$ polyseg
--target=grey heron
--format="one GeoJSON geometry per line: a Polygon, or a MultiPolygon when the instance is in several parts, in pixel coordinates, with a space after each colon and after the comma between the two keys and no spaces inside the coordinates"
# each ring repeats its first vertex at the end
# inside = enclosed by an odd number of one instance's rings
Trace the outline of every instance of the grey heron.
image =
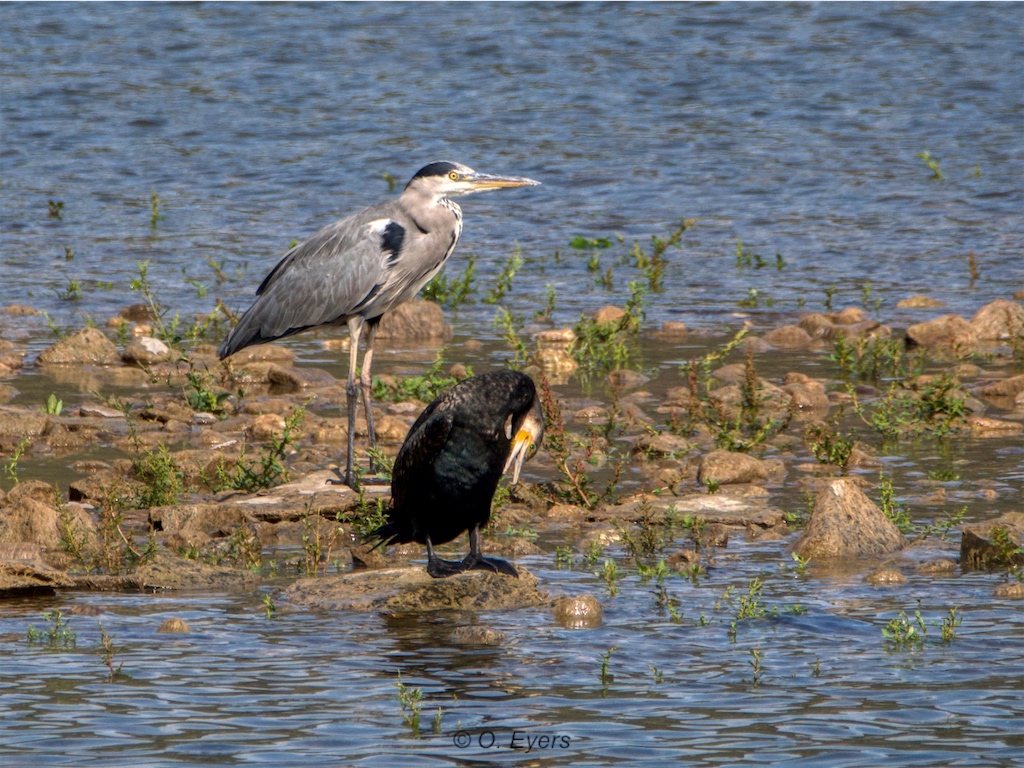
{"type": "Polygon", "coordinates": [[[348,432],[345,483],[356,488],[353,466],[355,414],[360,384],[370,447],[375,446],[371,383],[374,338],[384,312],[415,297],[423,286],[442,269],[457,244],[463,226],[461,209],[451,198],[489,190],[538,185],[537,181],[522,177],[484,174],[455,162],[434,162],[417,171],[398,197],[371,206],[324,227],[288,251],[257,288],[257,300],[246,310],[218,351],[221,360],[250,345],[265,343],[323,325],[347,325],[350,335],[349,365],[347,383],[348,432]],[[356,381],[359,340],[365,326],[365,350],[359,385],[356,381]]]}

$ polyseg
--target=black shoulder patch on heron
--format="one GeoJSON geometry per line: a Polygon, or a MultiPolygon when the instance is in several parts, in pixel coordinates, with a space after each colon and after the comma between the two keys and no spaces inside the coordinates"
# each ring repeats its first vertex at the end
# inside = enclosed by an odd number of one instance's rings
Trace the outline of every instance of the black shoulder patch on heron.
{"type": "Polygon", "coordinates": [[[381,247],[384,252],[389,252],[388,261],[390,265],[397,261],[401,252],[405,237],[406,229],[399,224],[391,220],[385,227],[381,235],[381,247]]]}
{"type": "Polygon", "coordinates": [[[458,166],[450,162],[444,161],[430,163],[418,171],[411,179],[410,184],[418,178],[429,177],[446,176],[449,172],[459,170],[458,166]]]}

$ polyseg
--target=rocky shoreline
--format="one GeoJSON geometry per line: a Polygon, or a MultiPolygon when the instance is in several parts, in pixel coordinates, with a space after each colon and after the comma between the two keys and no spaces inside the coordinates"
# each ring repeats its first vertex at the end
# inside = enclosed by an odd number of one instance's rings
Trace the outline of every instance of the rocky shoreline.
{"type": "MultiPolygon", "coordinates": [[[[895,412],[901,429],[938,432],[944,440],[988,440],[1018,451],[1024,426],[1024,306],[999,298],[979,308],[971,320],[950,315],[935,317],[896,333],[858,308],[802,315],[798,321],[738,340],[733,358],[708,354],[703,362],[658,398],[643,389],[648,377],[628,368],[607,371],[608,399],[578,407],[549,388],[548,415],[563,425],[552,429],[536,470],[550,480],[514,487],[498,501],[486,549],[513,558],[542,552],[533,539],[556,532],[577,555],[590,546],[619,545],[638,564],[647,556],[681,570],[704,567],[731,538],[778,539],[780,550],[815,569],[852,568],[875,584],[899,584],[902,570],[942,572],[958,568],[1020,569],[1024,564],[1024,511],[987,515],[980,511],[1006,491],[982,487],[970,506],[970,524],[952,525],[928,542],[910,541],[878,498],[879,448],[895,412]],[[756,361],[816,350],[839,365],[859,365],[883,348],[890,357],[924,351],[928,366],[904,375],[897,393],[868,376],[822,377],[820,366],[767,380],[756,374],[756,361]],[[783,483],[800,488],[808,500],[807,518],[772,503],[783,483]],[[850,410],[880,431],[873,441],[849,425],[850,410]],[[632,537],[659,537],[660,544],[639,549],[632,537]]],[[[60,590],[254,589],[267,569],[266,550],[292,551],[272,567],[297,579],[280,594],[281,603],[305,608],[386,611],[513,608],[548,604],[569,625],[588,626],[601,606],[574,606],[581,596],[549,596],[528,571],[519,582],[479,572],[435,583],[408,561],[422,557],[421,548],[408,545],[383,554],[360,543],[360,534],[387,501],[387,482],[357,492],[331,483],[345,438],[345,418],[321,407],[344,402],[344,384],[324,370],[295,365],[294,354],[280,345],[249,348],[222,366],[212,344],[195,344],[185,354],[155,337],[144,311],[130,309],[108,326],[125,339],[120,347],[103,331],[89,327],[56,342],[31,361],[18,344],[0,338],[0,403],[0,454],[9,479],[0,495],[0,598],[60,590]],[[131,391],[133,396],[93,396],[71,409],[9,404],[30,366],[83,392],[131,391]],[[122,453],[116,460],[78,459],[66,493],[48,482],[30,479],[32,460],[87,453],[98,446],[122,453]]],[[[571,328],[538,332],[526,371],[546,382],[564,381],[577,365],[578,337],[571,328]]],[[[402,341],[451,336],[438,306],[416,301],[393,313],[379,337],[402,341]]],[[[378,403],[377,432],[385,454],[393,456],[425,401],[399,397],[378,403]]],[[[668,324],[650,336],[666,346],[688,338],[682,324],[668,324]]],[[[623,311],[605,307],[594,322],[622,326],[623,311]]],[[[998,586],[1003,597],[1024,596],[1020,579],[998,586]]],[[[400,393],[399,379],[382,375],[381,386],[400,393]]],[[[445,375],[458,380],[466,368],[456,363],[445,375]]],[[[4,309],[12,319],[31,309],[4,309]]]]}

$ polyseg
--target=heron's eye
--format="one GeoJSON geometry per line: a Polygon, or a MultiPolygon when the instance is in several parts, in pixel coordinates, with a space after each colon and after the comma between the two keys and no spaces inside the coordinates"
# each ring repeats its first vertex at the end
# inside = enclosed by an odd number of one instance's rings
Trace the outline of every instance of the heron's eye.
{"type": "Polygon", "coordinates": [[[455,171],[451,171],[448,175],[449,179],[452,181],[457,181],[459,178],[459,174],[455,171]]]}

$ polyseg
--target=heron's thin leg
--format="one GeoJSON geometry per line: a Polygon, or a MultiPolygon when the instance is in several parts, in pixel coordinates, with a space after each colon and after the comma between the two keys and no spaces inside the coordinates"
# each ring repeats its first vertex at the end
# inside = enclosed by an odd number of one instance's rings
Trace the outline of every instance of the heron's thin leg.
{"type": "Polygon", "coordinates": [[[363,323],[362,317],[355,317],[348,321],[350,335],[349,366],[346,389],[348,418],[347,453],[345,479],[345,483],[354,490],[357,490],[358,482],[354,472],[356,411],[358,390],[355,377],[358,359],[358,345],[363,323]]]}
{"type": "MultiPolygon", "coordinates": [[[[375,430],[372,407],[372,389],[371,368],[373,356],[373,346],[379,323],[379,317],[367,322],[366,349],[363,358],[363,363],[360,377],[363,399],[363,403],[366,417],[368,434],[368,443],[371,448],[376,446],[375,430]]],[[[374,462],[371,458],[371,471],[375,470],[374,462]]]]}

